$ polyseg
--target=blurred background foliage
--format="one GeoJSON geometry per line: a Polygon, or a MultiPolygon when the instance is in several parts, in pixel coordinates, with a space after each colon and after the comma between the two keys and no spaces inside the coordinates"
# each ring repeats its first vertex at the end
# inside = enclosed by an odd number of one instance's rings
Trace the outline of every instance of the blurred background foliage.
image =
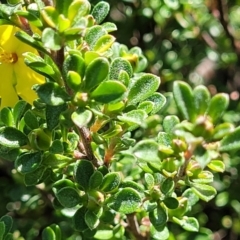
{"type": "MultiPolygon", "coordinates": [[[[230,94],[231,103],[228,111],[224,117],[225,121],[232,122],[237,126],[240,122],[240,108],[239,101],[240,77],[240,0],[109,0],[111,11],[108,17],[108,21],[113,22],[117,25],[118,31],[114,33],[118,42],[125,44],[129,47],[138,46],[142,49],[149,62],[147,71],[159,75],[162,82],[160,90],[168,97],[168,107],[158,116],[154,116],[149,121],[146,129],[141,129],[135,132],[135,138],[146,138],[157,133],[161,127],[162,117],[170,113],[176,113],[177,111],[171,99],[172,83],[176,80],[184,80],[194,87],[201,84],[207,86],[213,96],[218,92],[226,92],[230,94]]],[[[240,162],[239,151],[225,156],[226,171],[222,174],[216,174],[214,184],[218,192],[218,196],[208,203],[200,202],[194,208],[191,214],[199,220],[201,227],[201,232],[209,235],[209,238],[198,233],[184,232],[175,225],[170,228],[172,232],[171,239],[185,240],[190,239],[203,240],[208,239],[221,240],[235,240],[240,239],[240,178],[239,174],[240,168],[240,162]]],[[[58,212],[54,211],[49,200],[49,196],[45,196],[46,192],[41,190],[41,184],[36,187],[25,187],[19,174],[13,170],[9,161],[9,169],[4,162],[4,170],[0,164],[0,185],[1,189],[0,200],[0,216],[5,214],[6,210],[13,213],[15,228],[25,233],[26,239],[37,239],[43,228],[57,220],[64,231],[63,239],[79,239],[71,235],[72,230],[66,220],[59,219],[58,212]]],[[[21,239],[20,232],[15,231],[15,239],[21,239]]],[[[131,171],[132,166],[126,166],[125,172],[131,171]]],[[[91,0],[92,5],[96,4],[99,0],[91,0]]]]}

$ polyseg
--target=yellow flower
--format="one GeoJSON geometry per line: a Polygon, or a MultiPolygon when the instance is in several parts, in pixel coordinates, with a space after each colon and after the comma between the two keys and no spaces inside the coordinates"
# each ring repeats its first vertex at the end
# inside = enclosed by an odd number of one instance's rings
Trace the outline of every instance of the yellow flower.
{"type": "Polygon", "coordinates": [[[31,52],[37,54],[37,51],[33,48],[17,39],[14,34],[21,29],[16,27],[8,25],[2,25],[0,28],[0,94],[1,102],[0,109],[7,106],[12,107],[16,104],[19,99],[18,96],[19,96],[24,100],[31,104],[37,97],[36,93],[32,89],[33,84],[40,84],[44,83],[44,77],[27,67],[24,61],[23,53],[27,52],[31,52]]]}

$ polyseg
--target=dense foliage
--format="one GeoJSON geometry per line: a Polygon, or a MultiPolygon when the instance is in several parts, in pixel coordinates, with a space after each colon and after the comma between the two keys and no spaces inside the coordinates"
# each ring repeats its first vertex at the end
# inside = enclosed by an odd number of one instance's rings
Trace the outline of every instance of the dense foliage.
{"type": "Polygon", "coordinates": [[[12,0],[0,5],[0,66],[2,73],[0,87],[1,102],[0,119],[0,184],[2,191],[0,198],[0,239],[87,239],[231,239],[238,239],[240,219],[239,174],[239,165],[240,134],[238,106],[238,85],[240,49],[239,12],[238,1],[225,2],[220,0],[210,1],[134,0],[122,1],[48,0],[20,1],[12,0]],[[16,40],[24,51],[18,52],[16,40]],[[23,59],[25,65],[18,66],[23,59]],[[25,94],[27,88],[31,94],[25,94]]]}

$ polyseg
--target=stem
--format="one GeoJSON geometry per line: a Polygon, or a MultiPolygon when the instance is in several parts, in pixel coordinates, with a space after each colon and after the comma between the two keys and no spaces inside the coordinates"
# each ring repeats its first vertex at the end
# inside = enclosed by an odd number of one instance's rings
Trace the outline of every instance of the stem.
{"type": "Polygon", "coordinates": [[[128,214],[127,217],[128,227],[126,228],[130,231],[129,232],[133,234],[136,239],[137,240],[147,240],[150,238],[147,235],[140,232],[139,226],[136,216],[136,214],[134,213],[130,214],[128,214]]]}
{"type": "Polygon", "coordinates": [[[93,163],[95,167],[99,167],[101,165],[95,157],[92,150],[91,143],[91,135],[89,129],[85,127],[78,127],[78,130],[81,137],[83,147],[86,155],[88,159],[89,160],[93,163]]]}

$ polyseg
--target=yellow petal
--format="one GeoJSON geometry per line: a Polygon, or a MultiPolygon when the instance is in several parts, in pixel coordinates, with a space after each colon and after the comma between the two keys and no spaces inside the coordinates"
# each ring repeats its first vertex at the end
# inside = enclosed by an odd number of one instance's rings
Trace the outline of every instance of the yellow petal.
{"type": "Polygon", "coordinates": [[[14,36],[15,32],[20,30],[19,28],[11,26],[12,25],[1,25],[0,28],[0,45],[4,50],[5,51],[11,53],[15,51],[15,50],[19,48],[19,44],[22,43],[14,36]]]}
{"type": "Polygon", "coordinates": [[[37,97],[37,95],[33,89],[32,91],[32,86],[36,84],[41,84],[45,82],[44,77],[37,73],[33,71],[33,70],[26,66],[22,59],[19,59],[17,63],[14,64],[14,71],[16,75],[17,84],[16,87],[17,94],[24,100],[31,104],[33,103],[33,102],[37,97]]]}
{"type": "Polygon", "coordinates": [[[14,88],[13,83],[14,74],[12,66],[9,64],[1,64],[0,67],[0,71],[2,74],[0,78],[0,88],[1,104],[1,108],[8,106],[9,107],[13,107],[17,102],[19,100],[16,92],[14,88]]]}

